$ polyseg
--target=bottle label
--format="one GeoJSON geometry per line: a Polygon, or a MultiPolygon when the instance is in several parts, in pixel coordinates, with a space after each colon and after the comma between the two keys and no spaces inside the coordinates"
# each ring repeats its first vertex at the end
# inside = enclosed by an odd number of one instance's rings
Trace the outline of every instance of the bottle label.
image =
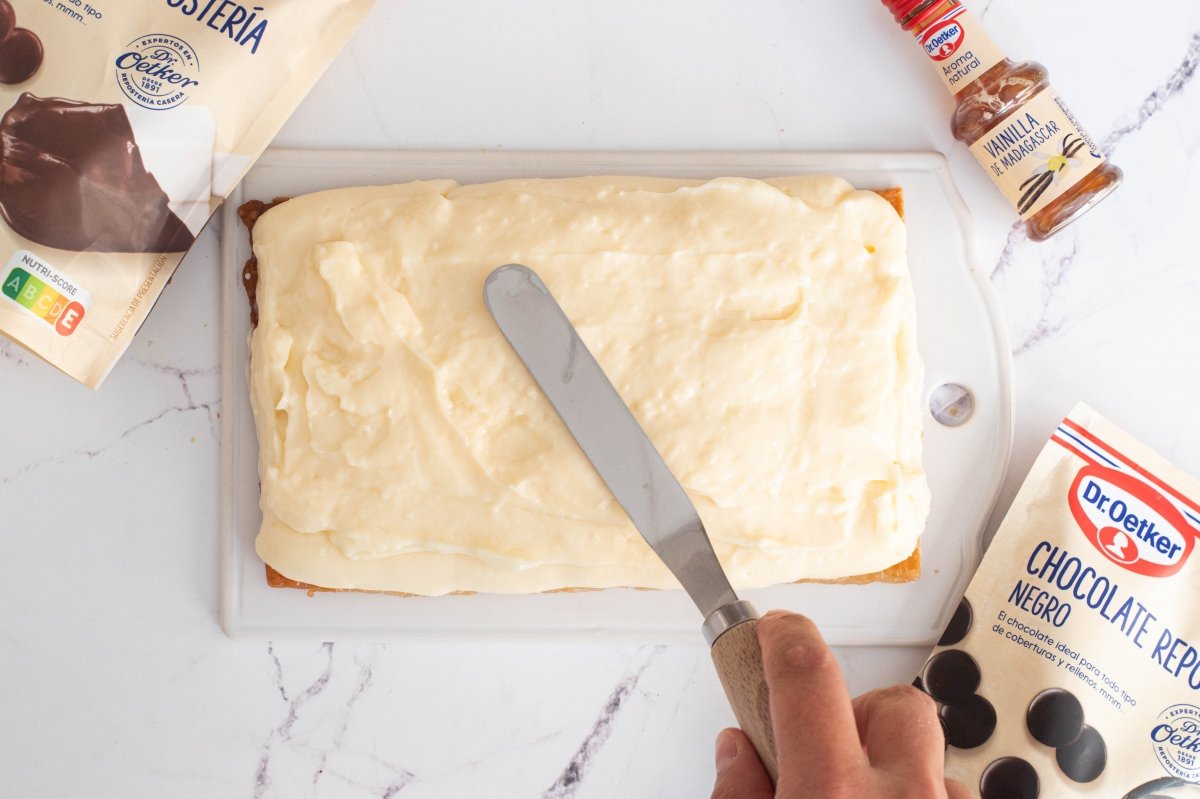
{"type": "Polygon", "coordinates": [[[943,82],[951,93],[955,94],[1006,57],[996,44],[989,38],[984,29],[970,14],[964,6],[956,5],[952,10],[935,21],[918,34],[918,40],[937,68],[943,82]]]}
{"type": "Polygon", "coordinates": [[[1104,162],[1105,158],[1052,87],[1048,86],[976,141],[970,149],[1023,219],[1033,216],[1074,186],[1104,162]]]}

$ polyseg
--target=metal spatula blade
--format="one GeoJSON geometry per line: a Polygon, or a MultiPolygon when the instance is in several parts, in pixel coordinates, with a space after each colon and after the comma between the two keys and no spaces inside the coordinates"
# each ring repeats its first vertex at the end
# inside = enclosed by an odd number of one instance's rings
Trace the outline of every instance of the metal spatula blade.
{"type": "Polygon", "coordinates": [[[566,425],[584,453],[647,542],[669,568],[698,607],[704,619],[703,631],[713,650],[713,658],[741,726],[755,744],[770,774],[775,777],[774,748],[755,625],[757,614],[750,603],[738,599],[718,561],[696,509],[541,279],[530,268],[512,263],[494,270],[485,282],[484,299],[496,323],[566,425]]]}

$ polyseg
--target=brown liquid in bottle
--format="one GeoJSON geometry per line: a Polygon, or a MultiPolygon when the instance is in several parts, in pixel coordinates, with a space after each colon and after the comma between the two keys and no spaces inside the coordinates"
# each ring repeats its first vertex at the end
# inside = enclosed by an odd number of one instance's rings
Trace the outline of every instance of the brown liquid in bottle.
{"type": "MultiPolygon", "coordinates": [[[[1007,120],[1024,107],[1027,102],[1049,86],[1047,71],[1042,65],[1031,61],[1017,63],[1005,57],[965,85],[955,90],[956,108],[950,122],[954,137],[970,147],[989,133],[1004,127],[1007,120]]],[[[1106,160],[1026,221],[1028,236],[1034,240],[1044,240],[1081,216],[1115,189],[1123,179],[1121,170],[1106,160]]],[[[910,0],[884,0],[886,6],[898,14],[898,21],[918,37],[959,5],[958,0],[926,0],[914,3],[910,0]]]]}

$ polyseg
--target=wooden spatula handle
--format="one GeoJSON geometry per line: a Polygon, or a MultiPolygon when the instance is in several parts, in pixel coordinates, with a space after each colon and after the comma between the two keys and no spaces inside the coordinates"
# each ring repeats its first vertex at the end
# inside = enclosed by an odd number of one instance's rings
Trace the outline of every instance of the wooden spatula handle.
{"type": "Polygon", "coordinates": [[[767,688],[764,675],[762,655],[757,635],[757,620],[749,620],[738,624],[722,633],[712,645],[711,654],[718,674],[739,725],[753,744],[772,781],[776,783],[778,774],[776,748],[771,723],[767,688]]]}

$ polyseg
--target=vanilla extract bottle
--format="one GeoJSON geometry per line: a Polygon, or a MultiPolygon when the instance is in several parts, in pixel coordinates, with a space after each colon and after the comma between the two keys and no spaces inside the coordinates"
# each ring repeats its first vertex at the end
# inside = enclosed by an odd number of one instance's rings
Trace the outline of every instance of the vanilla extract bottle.
{"type": "Polygon", "coordinates": [[[1035,62],[1014,62],[1007,58],[958,0],[882,0],[902,28],[916,36],[957,103],[950,123],[954,137],[966,144],[1023,220],[1031,240],[1045,240],[1072,222],[1117,188],[1123,177],[1120,169],[1109,163],[1050,84],[1045,67],[1035,62]]]}

